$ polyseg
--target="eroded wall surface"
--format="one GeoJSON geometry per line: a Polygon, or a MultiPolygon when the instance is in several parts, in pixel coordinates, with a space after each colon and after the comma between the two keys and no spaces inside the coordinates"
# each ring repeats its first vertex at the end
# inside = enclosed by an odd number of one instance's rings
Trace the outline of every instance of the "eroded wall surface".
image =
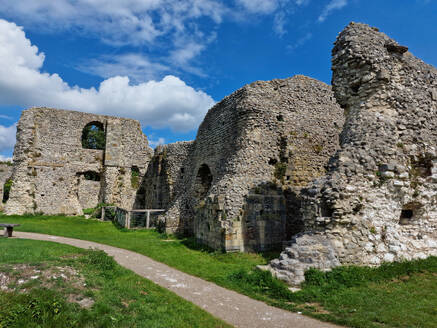
{"type": "Polygon", "coordinates": [[[304,280],[304,271],[310,267],[328,269],[341,264],[357,264],[376,265],[397,260],[422,258],[437,254],[437,70],[413,56],[406,47],[400,45],[376,29],[363,24],[351,23],[337,38],[332,54],[333,88],[338,103],[345,109],[346,121],[341,136],[341,149],[332,160],[327,176],[315,182],[302,193],[304,200],[302,209],[304,232],[294,238],[291,244],[271,266],[277,276],[292,284],[297,284],[304,280]]]}
{"type": "Polygon", "coordinates": [[[23,112],[17,127],[17,141],[14,151],[14,163],[13,186],[5,210],[7,214],[18,214],[42,212],[48,214],[82,214],[82,209],[96,206],[98,202],[113,203],[124,208],[129,208],[133,205],[138,187],[134,188],[131,184],[131,167],[136,166],[144,175],[152,152],[138,122],[133,120],[48,108],[31,108],[23,112]],[[82,144],[82,133],[85,126],[92,122],[100,122],[104,127],[106,138],[105,150],[83,149],[82,144]],[[100,176],[100,181],[88,180],[84,179],[86,172],[92,172],[100,176]]]}
{"type": "Polygon", "coordinates": [[[338,136],[343,123],[342,109],[336,104],[331,88],[322,82],[303,76],[298,76],[288,79],[265,82],[259,81],[246,86],[225,98],[209,111],[200,127],[194,143],[170,145],[156,152],[153,172],[157,186],[161,185],[164,192],[160,192],[158,187],[156,194],[165,197],[163,207],[169,209],[165,215],[168,230],[194,234],[199,241],[216,249],[247,251],[268,249],[281,246],[287,235],[288,190],[290,194],[308,184],[313,179],[326,173],[325,166],[339,145],[338,136]],[[167,180],[173,181],[170,189],[167,180]],[[166,165],[173,168],[166,170],[166,165]]]}

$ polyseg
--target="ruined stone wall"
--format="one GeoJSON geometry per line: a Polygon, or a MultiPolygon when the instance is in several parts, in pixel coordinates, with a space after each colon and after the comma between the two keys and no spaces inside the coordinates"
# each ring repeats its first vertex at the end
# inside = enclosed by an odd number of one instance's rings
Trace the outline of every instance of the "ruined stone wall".
{"type": "Polygon", "coordinates": [[[12,175],[13,168],[12,164],[4,163],[0,163],[0,209],[3,209],[3,205],[2,203],[4,192],[3,187],[4,189],[4,185],[8,179],[10,179],[12,175]]]}
{"type": "Polygon", "coordinates": [[[145,203],[146,208],[163,209],[168,209],[169,206],[184,189],[185,176],[190,170],[189,158],[192,151],[193,141],[188,142],[181,142],[160,146],[155,149],[154,157],[150,163],[143,184],[148,187],[145,190],[145,203]]]}
{"type": "Polygon", "coordinates": [[[302,208],[305,232],[295,237],[291,244],[271,266],[276,275],[292,284],[299,284],[304,278],[304,271],[310,267],[328,269],[340,264],[356,264],[375,265],[396,260],[422,258],[437,253],[437,70],[414,57],[408,50],[376,29],[363,24],[351,23],[338,37],[332,54],[333,88],[336,98],[345,111],[346,121],[341,137],[341,149],[332,160],[327,176],[315,182],[302,193],[304,204],[302,208]]]}
{"type": "Polygon", "coordinates": [[[130,185],[130,167],[137,166],[144,173],[151,156],[151,151],[137,121],[84,113],[46,108],[31,108],[23,112],[17,127],[17,141],[14,151],[14,183],[6,209],[6,214],[17,214],[41,212],[48,214],[82,214],[83,208],[96,206],[99,201],[114,203],[122,207],[132,206],[135,198],[136,189],[130,185]],[[82,133],[85,126],[92,122],[99,122],[104,126],[106,137],[106,150],[88,149],[82,148],[82,133]],[[85,172],[93,172],[100,177],[100,182],[84,180],[85,172]]]}
{"type": "MultiPolygon", "coordinates": [[[[302,76],[297,76],[289,79],[266,82],[256,82],[246,86],[227,97],[209,111],[200,127],[195,142],[184,147],[183,166],[185,170],[174,193],[178,196],[170,204],[165,216],[170,231],[178,230],[194,234],[199,241],[216,249],[237,250],[261,250],[279,246],[286,237],[287,197],[283,190],[298,190],[314,178],[324,174],[328,158],[338,149],[338,135],[343,124],[342,111],[335,101],[330,87],[321,82],[302,76]]],[[[171,154],[170,148],[166,154],[171,154]]]]}
{"type": "Polygon", "coordinates": [[[151,158],[153,154],[153,150],[148,145],[147,137],[142,132],[140,122],[133,120],[116,118],[118,120],[108,122],[104,167],[103,202],[110,204],[114,204],[128,210],[134,208],[135,204],[141,193],[139,189],[141,181],[145,174],[151,158]],[[133,177],[132,168],[139,170],[139,175],[137,179],[133,177]]]}

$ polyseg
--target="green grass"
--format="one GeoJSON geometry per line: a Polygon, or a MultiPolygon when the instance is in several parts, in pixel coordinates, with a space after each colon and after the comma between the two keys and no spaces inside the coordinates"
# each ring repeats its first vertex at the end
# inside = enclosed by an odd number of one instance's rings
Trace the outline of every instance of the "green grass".
{"type": "Polygon", "coordinates": [[[325,321],[330,321],[353,327],[437,327],[437,257],[429,257],[428,259],[396,263],[387,263],[377,268],[350,266],[338,267],[329,272],[323,272],[316,270],[310,270],[306,272],[306,281],[302,286],[302,290],[296,293],[288,293],[278,281],[274,279],[266,272],[253,271],[248,273],[243,271],[232,276],[236,283],[239,282],[241,287],[253,293],[264,291],[264,295],[268,295],[268,302],[272,305],[293,311],[299,311],[325,321]]]}
{"type": "Polygon", "coordinates": [[[306,281],[301,292],[291,293],[283,283],[273,278],[270,273],[255,270],[256,265],[265,264],[278,253],[261,254],[223,253],[211,251],[198,245],[191,239],[180,239],[170,236],[161,235],[153,231],[129,231],[116,228],[112,223],[78,218],[39,216],[27,217],[13,216],[5,217],[0,215],[0,222],[22,223],[18,230],[50,234],[94,241],[131,250],[148,256],[183,271],[275,306],[294,311],[298,311],[320,319],[354,327],[437,327],[437,257],[431,257],[425,260],[383,265],[379,268],[353,267],[341,267],[325,273],[313,269],[306,273],[306,281]]]}
{"type": "Polygon", "coordinates": [[[84,277],[87,287],[79,288],[65,280],[54,281],[56,288],[47,288],[39,278],[19,286],[12,292],[0,292],[0,327],[66,327],[222,327],[230,327],[189,302],[121,267],[110,257],[101,251],[82,250],[69,246],[48,242],[12,239],[0,239],[0,272],[22,276],[22,269],[14,271],[15,263],[24,263],[37,266],[40,271],[66,267],[72,267],[84,277]],[[96,302],[88,309],[80,307],[79,304],[66,301],[69,295],[80,293],[96,302]]]}
{"type": "Polygon", "coordinates": [[[16,216],[0,216],[0,222],[21,223],[20,227],[15,228],[16,230],[56,235],[98,242],[134,251],[145,255],[183,271],[203,278],[210,281],[226,283],[228,273],[241,269],[251,270],[256,264],[266,264],[275,254],[266,254],[262,255],[237,253],[225,254],[218,252],[212,252],[199,246],[191,239],[180,239],[164,236],[154,231],[140,230],[131,231],[117,228],[110,222],[103,222],[75,217],[49,216],[33,216],[28,217],[16,216]]]}

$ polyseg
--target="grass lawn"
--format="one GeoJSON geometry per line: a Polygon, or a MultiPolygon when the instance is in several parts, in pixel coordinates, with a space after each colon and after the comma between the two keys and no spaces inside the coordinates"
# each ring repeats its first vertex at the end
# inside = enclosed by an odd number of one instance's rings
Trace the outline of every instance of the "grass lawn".
{"type": "Polygon", "coordinates": [[[65,245],[49,242],[13,239],[0,239],[0,327],[61,327],[65,328],[76,327],[230,327],[189,302],[121,267],[110,257],[101,251],[83,250],[65,245]]]}
{"type": "Polygon", "coordinates": [[[265,264],[277,254],[247,254],[235,253],[225,254],[208,250],[200,247],[191,239],[182,239],[161,235],[153,231],[130,231],[119,229],[109,222],[102,222],[75,217],[71,218],[59,216],[0,216],[0,222],[22,223],[18,230],[50,234],[94,241],[134,251],[143,254],[180,270],[279,307],[304,313],[320,319],[354,327],[437,327],[437,258],[431,257],[425,260],[401,263],[387,264],[376,269],[357,267],[341,267],[327,273],[311,270],[306,275],[307,280],[301,292],[291,293],[283,283],[271,277],[270,273],[255,270],[256,265],[265,264]]]}

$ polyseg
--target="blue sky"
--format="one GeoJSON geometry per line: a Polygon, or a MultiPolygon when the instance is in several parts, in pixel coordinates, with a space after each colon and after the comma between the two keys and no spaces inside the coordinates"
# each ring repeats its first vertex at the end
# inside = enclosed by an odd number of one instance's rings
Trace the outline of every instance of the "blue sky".
{"type": "Polygon", "coordinates": [[[46,106],[139,119],[152,145],[194,139],[198,127],[208,109],[216,102],[246,84],[258,80],[268,80],[302,74],[330,83],[330,53],[337,34],[351,21],[366,23],[376,27],[410,49],[412,54],[437,67],[437,0],[183,0],[2,0],[0,7],[0,159],[11,157],[15,140],[15,125],[23,109],[34,106],[46,106]]]}

